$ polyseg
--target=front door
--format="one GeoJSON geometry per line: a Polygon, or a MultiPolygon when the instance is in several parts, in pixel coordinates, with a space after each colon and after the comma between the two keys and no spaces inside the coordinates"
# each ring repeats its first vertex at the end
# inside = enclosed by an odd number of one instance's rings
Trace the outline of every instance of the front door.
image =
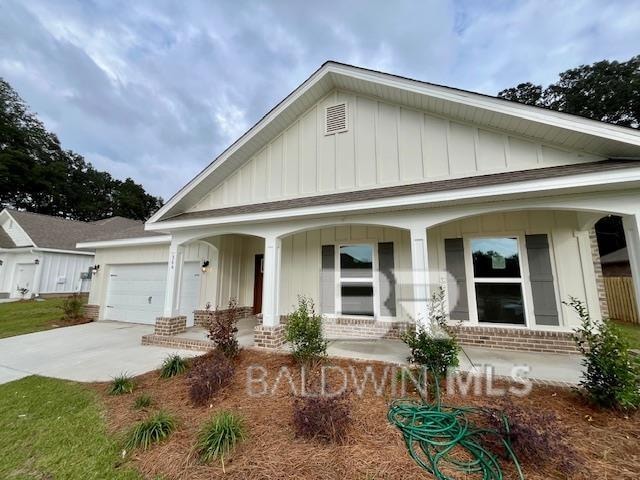
{"type": "Polygon", "coordinates": [[[262,254],[255,255],[254,274],[254,281],[253,304],[253,314],[261,313],[262,309],[262,299],[263,277],[264,255],[262,254]]]}

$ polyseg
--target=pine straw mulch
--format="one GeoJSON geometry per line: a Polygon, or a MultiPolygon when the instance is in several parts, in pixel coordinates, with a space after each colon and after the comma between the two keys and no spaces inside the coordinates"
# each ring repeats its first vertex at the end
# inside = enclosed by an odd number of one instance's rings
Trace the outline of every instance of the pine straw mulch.
{"type": "MultiPolygon", "coordinates": [[[[293,397],[286,381],[281,382],[273,395],[253,396],[247,394],[247,367],[259,364],[267,369],[270,387],[281,367],[286,366],[293,373],[297,367],[288,355],[243,350],[238,358],[234,382],[213,398],[210,407],[192,407],[188,397],[188,387],[185,374],[168,380],[158,379],[158,372],[150,372],[136,378],[136,389],[133,394],[116,397],[106,395],[106,384],[94,384],[95,388],[103,397],[106,406],[108,429],[119,437],[150,413],[132,409],[135,397],[143,393],[150,394],[155,404],[148,410],[163,409],[177,417],[180,426],[167,441],[146,451],[134,451],[130,460],[146,478],[197,479],[225,478],[234,479],[387,479],[434,478],[418,468],[409,457],[399,432],[387,422],[386,415],[392,389],[388,386],[382,396],[377,396],[370,382],[363,398],[352,394],[352,424],[348,443],[344,445],[328,445],[295,437],[291,422],[293,397]],[[229,409],[240,413],[245,417],[249,436],[225,462],[226,474],[218,463],[201,465],[192,451],[199,428],[212,414],[221,409],[229,409]]],[[[515,405],[553,411],[569,433],[568,443],[577,450],[579,462],[585,467],[574,479],[638,479],[640,474],[640,417],[597,410],[585,404],[573,391],[559,387],[535,386],[528,397],[512,399],[515,405]]],[[[449,395],[443,400],[450,405],[491,406],[498,403],[498,398],[449,395]]],[[[524,465],[526,479],[539,480],[564,477],[541,461],[539,465],[524,465]]],[[[328,364],[349,368],[353,366],[361,379],[366,365],[372,365],[380,376],[386,364],[330,359],[328,364]]],[[[513,469],[506,466],[505,478],[515,478],[513,469]]]]}

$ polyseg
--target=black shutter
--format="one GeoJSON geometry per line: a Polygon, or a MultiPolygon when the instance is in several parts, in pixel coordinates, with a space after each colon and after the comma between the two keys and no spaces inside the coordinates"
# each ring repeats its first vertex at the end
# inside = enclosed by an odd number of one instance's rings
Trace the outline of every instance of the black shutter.
{"type": "Polygon", "coordinates": [[[378,243],[378,262],[379,276],[380,316],[396,316],[396,283],[394,269],[394,248],[392,242],[378,243]]]}
{"type": "Polygon", "coordinates": [[[321,252],[321,264],[320,287],[320,305],[321,313],[330,314],[335,313],[335,245],[323,245],[321,252]]]}
{"type": "Polygon", "coordinates": [[[559,318],[557,308],[555,290],[549,250],[548,239],[546,234],[537,234],[535,235],[527,235],[525,238],[529,268],[530,280],[532,291],[535,320],[537,325],[559,325],[559,318]]]}
{"type": "Polygon", "coordinates": [[[456,305],[448,305],[451,309],[450,316],[452,320],[465,321],[469,321],[469,313],[467,288],[463,238],[456,238],[454,239],[445,239],[445,253],[446,269],[453,278],[448,280],[448,288],[449,292],[458,290],[458,297],[456,305]]]}

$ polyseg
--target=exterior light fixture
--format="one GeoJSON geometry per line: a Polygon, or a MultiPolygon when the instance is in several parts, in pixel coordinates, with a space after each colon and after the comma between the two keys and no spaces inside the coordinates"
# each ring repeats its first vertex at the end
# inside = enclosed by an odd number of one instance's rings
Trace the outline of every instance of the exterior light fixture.
{"type": "Polygon", "coordinates": [[[39,265],[40,261],[39,259],[35,259],[34,263],[35,265],[39,265]]]}
{"type": "Polygon", "coordinates": [[[0,259],[0,266],[2,266],[4,262],[4,261],[0,259]]]}
{"type": "Polygon", "coordinates": [[[100,265],[95,265],[89,268],[91,269],[92,274],[96,274],[99,270],[100,269],[100,265]]]}
{"type": "Polygon", "coordinates": [[[208,267],[210,264],[209,260],[204,260],[202,264],[202,265],[201,269],[203,273],[206,273],[208,271],[208,267]]]}

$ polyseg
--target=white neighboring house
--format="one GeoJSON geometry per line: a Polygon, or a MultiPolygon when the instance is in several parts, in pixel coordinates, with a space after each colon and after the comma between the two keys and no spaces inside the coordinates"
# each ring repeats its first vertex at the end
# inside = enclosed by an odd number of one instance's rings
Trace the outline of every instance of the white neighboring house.
{"type": "Polygon", "coordinates": [[[444,283],[453,322],[458,322],[461,342],[498,348],[567,353],[574,349],[570,333],[579,320],[563,302],[573,295],[585,301],[595,319],[607,311],[593,226],[598,219],[610,214],[623,216],[636,292],[640,300],[640,131],[576,116],[334,62],[327,62],[180,190],[146,224],[147,235],[87,241],[77,246],[96,250],[96,263],[102,265],[93,281],[89,301],[104,319],[155,323],[157,337],[179,333],[199,320],[198,311],[208,304],[223,307],[234,297],[246,313],[262,313],[262,323],[256,327],[256,346],[272,347],[282,345],[282,316],[292,311],[299,293],[311,297],[325,317],[328,335],[395,338],[413,322],[423,322],[429,293],[444,283]]]}
{"type": "Polygon", "coordinates": [[[53,296],[84,292],[89,292],[91,281],[91,268],[94,264],[94,252],[76,248],[76,242],[92,237],[102,232],[142,223],[119,217],[93,222],[84,222],[4,208],[0,213],[0,298],[31,298],[35,296],[53,296]]]}

